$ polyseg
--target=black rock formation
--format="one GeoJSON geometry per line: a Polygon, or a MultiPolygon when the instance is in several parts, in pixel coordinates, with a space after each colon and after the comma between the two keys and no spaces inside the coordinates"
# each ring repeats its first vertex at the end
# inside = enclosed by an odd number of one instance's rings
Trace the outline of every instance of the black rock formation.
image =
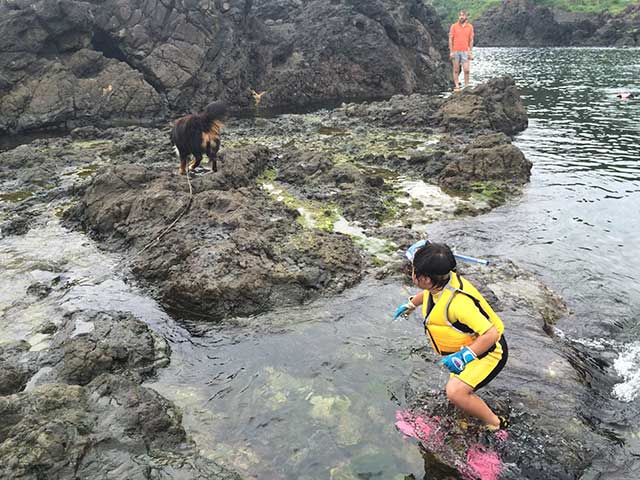
{"type": "Polygon", "coordinates": [[[640,5],[630,5],[621,13],[614,15],[609,13],[595,14],[569,12],[544,6],[532,0],[505,0],[499,5],[486,11],[479,19],[474,20],[477,46],[530,46],[535,47],[548,46],[640,46],[640,5]]]}
{"type": "Polygon", "coordinates": [[[212,100],[221,97],[240,110],[252,105],[251,89],[266,91],[261,106],[287,110],[348,98],[383,98],[398,93],[435,92],[447,84],[446,36],[433,9],[416,0],[239,0],[194,2],[185,0],[167,2],[142,0],[91,2],[71,0],[8,1],[0,3],[0,133],[52,128],[69,128],[84,125],[112,125],[122,123],[154,123],[180,113],[195,111],[212,100]]]}

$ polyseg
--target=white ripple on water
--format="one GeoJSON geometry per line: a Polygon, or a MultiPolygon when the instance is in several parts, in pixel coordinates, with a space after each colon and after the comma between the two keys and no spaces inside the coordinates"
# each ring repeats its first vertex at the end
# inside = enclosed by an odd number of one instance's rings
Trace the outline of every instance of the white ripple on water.
{"type": "Polygon", "coordinates": [[[635,342],[628,345],[623,349],[613,364],[615,370],[618,375],[623,378],[623,382],[617,384],[613,387],[612,394],[619,400],[625,402],[631,402],[637,398],[640,393],[640,360],[640,342],[635,342]]]}

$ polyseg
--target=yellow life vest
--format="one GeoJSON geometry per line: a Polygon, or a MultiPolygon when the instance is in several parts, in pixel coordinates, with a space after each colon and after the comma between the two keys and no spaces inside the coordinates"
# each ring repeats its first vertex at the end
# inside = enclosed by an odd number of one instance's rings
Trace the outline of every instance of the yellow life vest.
{"type": "MultiPolygon", "coordinates": [[[[438,301],[434,305],[433,297],[428,290],[424,291],[422,310],[425,330],[435,351],[440,354],[448,354],[456,352],[465,346],[472,344],[478,336],[470,327],[458,321],[451,322],[449,318],[449,307],[458,295],[465,295],[473,300],[480,313],[494,325],[501,336],[504,331],[504,324],[488,303],[469,281],[463,279],[452,271],[450,280],[444,288],[438,301]]],[[[495,347],[486,352],[483,356],[492,351],[495,347]]]]}

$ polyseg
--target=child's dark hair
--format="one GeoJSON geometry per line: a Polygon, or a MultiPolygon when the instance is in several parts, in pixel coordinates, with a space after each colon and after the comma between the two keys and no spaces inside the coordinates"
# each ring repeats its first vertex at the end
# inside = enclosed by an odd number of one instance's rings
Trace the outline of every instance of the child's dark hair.
{"type": "Polygon", "coordinates": [[[450,277],[450,272],[456,270],[456,260],[450,248],[446,244],[429,243],[417,251],[414,256],[413,265],[416,276],[424,276],[430,278],[435,287],[443,288],[448,282],[450,277]]]}

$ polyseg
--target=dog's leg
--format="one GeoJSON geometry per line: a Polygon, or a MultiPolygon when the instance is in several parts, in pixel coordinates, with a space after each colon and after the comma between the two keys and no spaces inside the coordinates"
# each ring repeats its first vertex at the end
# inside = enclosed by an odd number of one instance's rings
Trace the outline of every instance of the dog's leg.
{"type": "Polygon", "coordinates": [[[186,175],[186,171],[187,165],[188,156],[182,156],[181,154],[180,159],[180,163],[179,174],[182,175],[186,175]]]}
{"type": "Polygon", "coordinates": [[[211,164],[212,170],[213,172],[217,172],[217,154],[219,150],[220,146],[220,140],[216,139],[213,147],[210,142],[207,145],[206,153],[208,157],[211,164]]]}
{"type": "Polygon", "coordinates": [[[200,166],[201,161],[203,156],[202,153],[195,153],[194,155],[195,159],[190,165],[190,170],[193,171],[200,166]]]}

